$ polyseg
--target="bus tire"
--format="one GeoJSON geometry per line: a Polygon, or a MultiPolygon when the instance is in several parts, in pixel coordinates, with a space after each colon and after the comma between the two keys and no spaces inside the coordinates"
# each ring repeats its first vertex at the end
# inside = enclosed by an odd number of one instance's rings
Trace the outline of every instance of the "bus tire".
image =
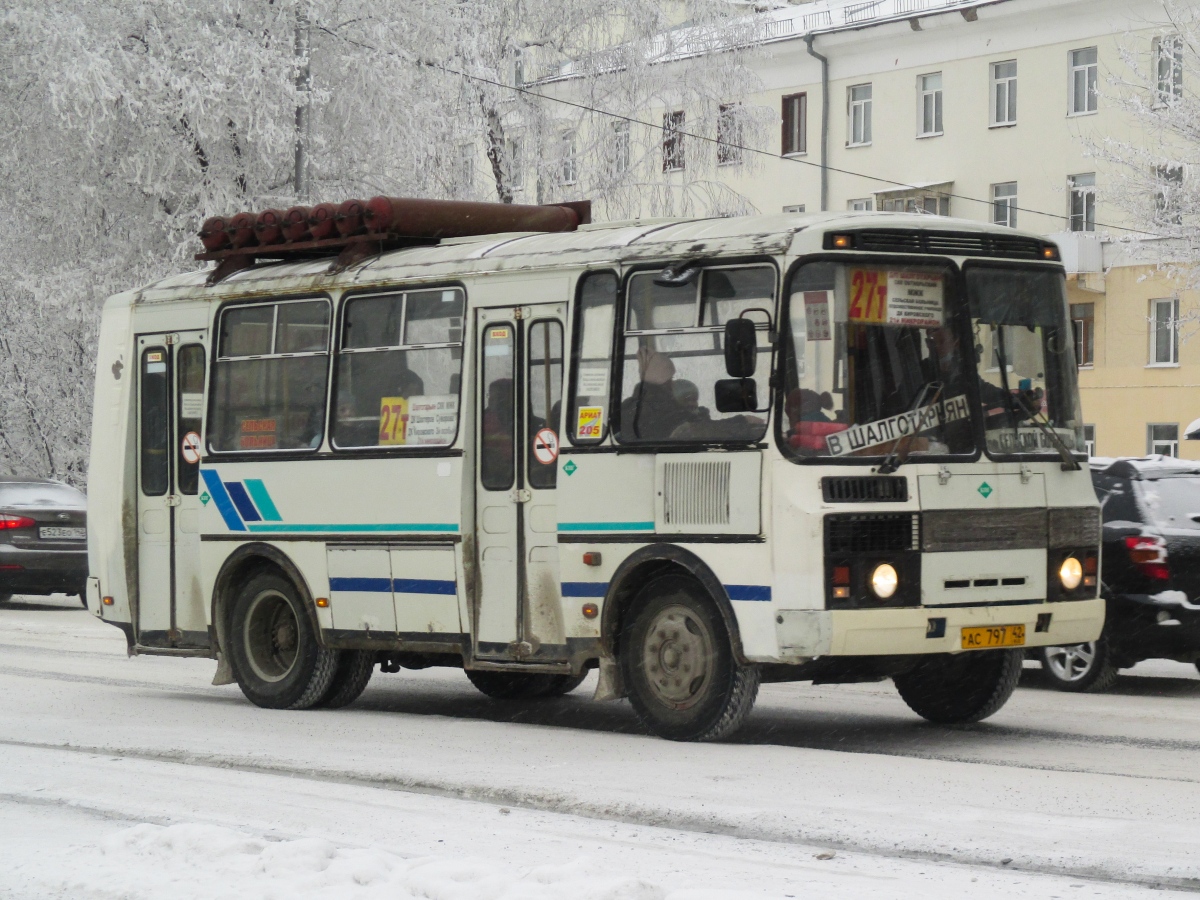
{"type": "Polygon", "coordinates": [[[715,604],[693,580],[680,575],[667,575],[651,581],[639,594],[621,629],[619,659],[629,698],[640,723],[657,736],[676,741],[716,741],[732,735],[743,723],[754,705],[760,681],[759,667],[741,664],[735,659],[729,633],[715,604]]]}
{"type": "Polygon", "coordinates": [[[257,706],[274,709],[304,709],[312,707],[327,694],[337,669],[338,653],[320,646],[300,595],[293,583],[276,571],[261,571],[246,582],[237,595],[232,615],[228,653],[235,677],[245,696],[257,706]]]}
{"type": "Polygon", "coordinates": [[[907,672],[894,676],[893,680],[901,697],[912,710],[927,720],[939,724],[964,724],[978,722],[996,713],[1010,698],[1021,675],[1024,653],[1020,650],[993,650],[989,651],[971,651],[953,655],[944,654],[927,656],[907,672]]]}
{"type": "Polygon", "coordinates": [[[376,660],[376,652],[367,650],[347,650],[340,652],[335,672],[327,692],[314,706],[319,708],[334,709],[344,708],[352,703],[362,694],[372,677],[376,660]]]}
{"type": "Polygon", "coordinates": [[[467,677],[478,690],[492,699],[505,700],[524,700],[560,696],[569,692],[579,685],[585,676],[579,676],[475,670],[466,670],[467,677]]]}

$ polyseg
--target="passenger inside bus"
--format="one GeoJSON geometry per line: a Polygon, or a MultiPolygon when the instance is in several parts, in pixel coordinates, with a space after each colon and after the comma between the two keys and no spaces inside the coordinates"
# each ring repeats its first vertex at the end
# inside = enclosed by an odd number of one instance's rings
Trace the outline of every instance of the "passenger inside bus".
{"type": "Polygon", "coordinates": [[[482,417],[482,444],[481,477],[484,484],[502,486],[510,484],[513,469],[514,453],[513,443],[514,425],[513,382],[511,378],[499,378],[489,383],[487,401],[482,417]]]}

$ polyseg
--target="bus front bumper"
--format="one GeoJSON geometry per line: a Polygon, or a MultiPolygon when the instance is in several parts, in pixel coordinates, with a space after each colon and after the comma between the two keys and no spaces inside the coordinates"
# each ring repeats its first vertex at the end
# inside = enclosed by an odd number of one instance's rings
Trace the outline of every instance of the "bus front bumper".
{"type": "MultiPolygon", "coordinates": [[[[1097,639],[1104,624],[1105,601],[1096,599],[990,606],[832,610],[779,610],[776,617],[776,630],[782,658],[811,658],[821,656],[881,656],[963,652],[965,629],[1023,625],[1023,643],[1006,645],[1012,648],[1075,644],[1097,639]]],[[[1009,629],[1006,640],[1012,640],[1013,630],[1009,629]]]]}

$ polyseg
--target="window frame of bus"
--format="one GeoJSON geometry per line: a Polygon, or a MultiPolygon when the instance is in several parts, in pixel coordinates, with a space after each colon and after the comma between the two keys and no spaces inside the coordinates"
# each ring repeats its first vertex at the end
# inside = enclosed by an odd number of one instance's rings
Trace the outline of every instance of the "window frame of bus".
{"type": "Polygon", "coordinates": [[[209,367],[205,377],[208,394],[204,424],[203,444],[206,453],[232,460],[238,457],[258,458],[267,455],[277,458],[306,458],[319,453],[328,433],[329,382],[332,371],[332,344],[334,317],[334,300],[330,293],[321,293],[265,298],[239,298],[220,304],[213,317],[209,367]],[[219,363],[252,359],[268,359],[318,356],[324,354],[328,361],[324,382],[324,397],[321,422],[321,440],[315,447],[297,448],[219,450],[213,447],[211,427],[215,419],[219,363]],[[223,318],[228,310],[260,306],[269,306],[312,301],[323,301],[329,306],[329,327],[324,351],[308,351],[300,353],[242,357],[220,357],[223,318]]]}
{"type": "Polygon", "coordinates": [[[576,281],[575,301],[571,324],[571,354],[568,380],[569,388],[568,427],[566,431],[573,447],[594,447],[604,444],[609,436],[613,405],[613,387],[616,377],[617,355],[614,349],[615,336],[619,325],[618,315],[621,309],[622,282],[621,275],[616,269],[607,268],[584,271],[576,281]],[[613,321],[608,338],[608,376],[607,395],[604,405],[604,418],[600,436],[592,439],[581,439],[577,437],[578,417],[578,392],[579,366],[584,325],[582,300],[585,283],[590,277],[609,275],[616,281],[612,304],[613,321]]]}
{"type": "MultiPolygon", "coordinates": [[[[415,456],[461,455],[464,451],[455,448],[462,431],[463,381],[470,314],[466,285],[460,281],[449,281],[422,285],[378,287],[342,294],[339,300],[331,352],[330,385],[327,401],[327,431],[331,453],[369,458],[400,455],[415,456]],[[431,292],[451,289],[456,290],[462,295],[462,340],[458,342],[395,346],[385,350],[414,350],[458,347],[461,352],[459,360],[459,389],[457,393],[456,432],[453,439],[445,445],[398,445],[350,447],[341,447],[335,443],[336,409],[339,385],[339,360],[343,354],[345,318],[349,303],[357,299],[402,294],[431,292]]],[[[358,348],[377,351],[381,348],[358,348]]],[[[357,351],[349,351],[350,356],[357,351]]]]}
{"type": "MultiPolygon", "coordinates": [[[[887,455],[861,456],[799,455],[787,444],[787,434],[784,428],[785,400],[788,389],[784,366],[792,349],[791,308],[792,284],[799,270],[805,265],[824,262],[878,266],[899,265],[910,267],[940,265],[949,269],[956,283],[955,288],[965,301],[965,278],[961,269],[950,257],[928,256],[923,257],[845,252],[827,252],[802,256],[790,264],[786,274],[779,315],[779,340],[776,347],[779,363],[775,390],[774,437],[781,454],[794,463],[805,465],[876,466],[887,455]]],[[[984,430],[982,417],[974,412],[981,404],[977,382],[977,368],[972,355],[965,370],[968,375],[966,389],[972,411],[972,433],[976,442],[973,454],[954,454],[922,455],[912,462],[929,463],[977,463],[983,455],[984,430]]],[[[960,347],[973,347],[972,336],[968,334],[970,317],[966,307],[966,315],[958,315],[960,347]]]]}
{"type": "MultiPolygon", "coordinates": [[[[970,323],[970,307],[967,295],[967,271],[973,268],[996,269],[1010,269],[1022,271],[1029,271],[1037,269],[1054,271],[1066,278],[1065,268],[1062,263],[1056,263],[1031,260],[1026,261],[995,259],[967,259],[961,269],[962,295],[967,304],[967,322],[970,323]]],[[[1044,453],[994,454],[986,450],[986,432],[982,415],[978,424],[980,453],[985,454],[988,460],[995,462],[1062,462],[1062,456],[1054,449],[1044,453]]],[[[1066,293],[1064,281],[1064,308],[1062,312],[1067,333],[1072,338],[1069,342],[1071,354],[1074,358],[1074,335],[1069,316],[1069,297],[1066,293]]],[[[1082,399],[1079,395],[1077,359],[1070,372],[1075,378],[1076,399],[1082,427],[1082,399]]],[[[1086,450],[1070,450],[1070,456],[1080,462],[1086,472],[1088,465],[1088,458],[1086,450]]],[[[977,396],[973,401],[978,409],[982,404],[977,396]]],[[[972,381],[973,387],[978,381],[972,381]]]]}
{"type": "MultiPolygon", "coordinates": [[[[624,349],[628,308],[628,289],[632,278],[647,271],[661,272],[665,267],[682,262],[679,256],[628,268],[623,272],[614,327],[613,365],[609,417],[613,442],[621,447],[623,452],[648,451],[687,451],[692,448],[745,448],[764,449],[769,446],[767,439],[771,429],[773,393],[769,385],[779,360],[779,343],[772,344],[769,361],[766,396],[769,407],[756,413],[766,416],[766,425],[758,439],[733,440],[621,441],[619,414],[623,396],[624,349]]],[[[767,265],[775,272],[775,288],[769,328],[779,329],[783,281],[778,259],[768,255],[744,255],[729,257],[696,257],[698,285],[706,270],[767,265]]],[[[697,305],[701,304],[702,296],[698,286],[697,305]]],[[[719,326],[703,326],[710,331],[719,326]]],[[[699,326],[694,333],[701,333],[699,326]]]]}

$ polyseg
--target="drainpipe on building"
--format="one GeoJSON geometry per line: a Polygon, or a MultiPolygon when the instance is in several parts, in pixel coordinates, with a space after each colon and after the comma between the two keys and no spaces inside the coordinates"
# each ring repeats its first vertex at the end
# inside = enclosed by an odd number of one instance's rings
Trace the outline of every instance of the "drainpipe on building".
{"type": "Polygon", "coordinates": [[[820,168],[821,166],[821,212],[828,211],[828,170],[827,166],[828,152],[829,120],[829,66],[827,58],[813,49],[814,35],[810,34],[805,36],[808,54],[820,61],[822,69],[822,111],[820,168]]]}

